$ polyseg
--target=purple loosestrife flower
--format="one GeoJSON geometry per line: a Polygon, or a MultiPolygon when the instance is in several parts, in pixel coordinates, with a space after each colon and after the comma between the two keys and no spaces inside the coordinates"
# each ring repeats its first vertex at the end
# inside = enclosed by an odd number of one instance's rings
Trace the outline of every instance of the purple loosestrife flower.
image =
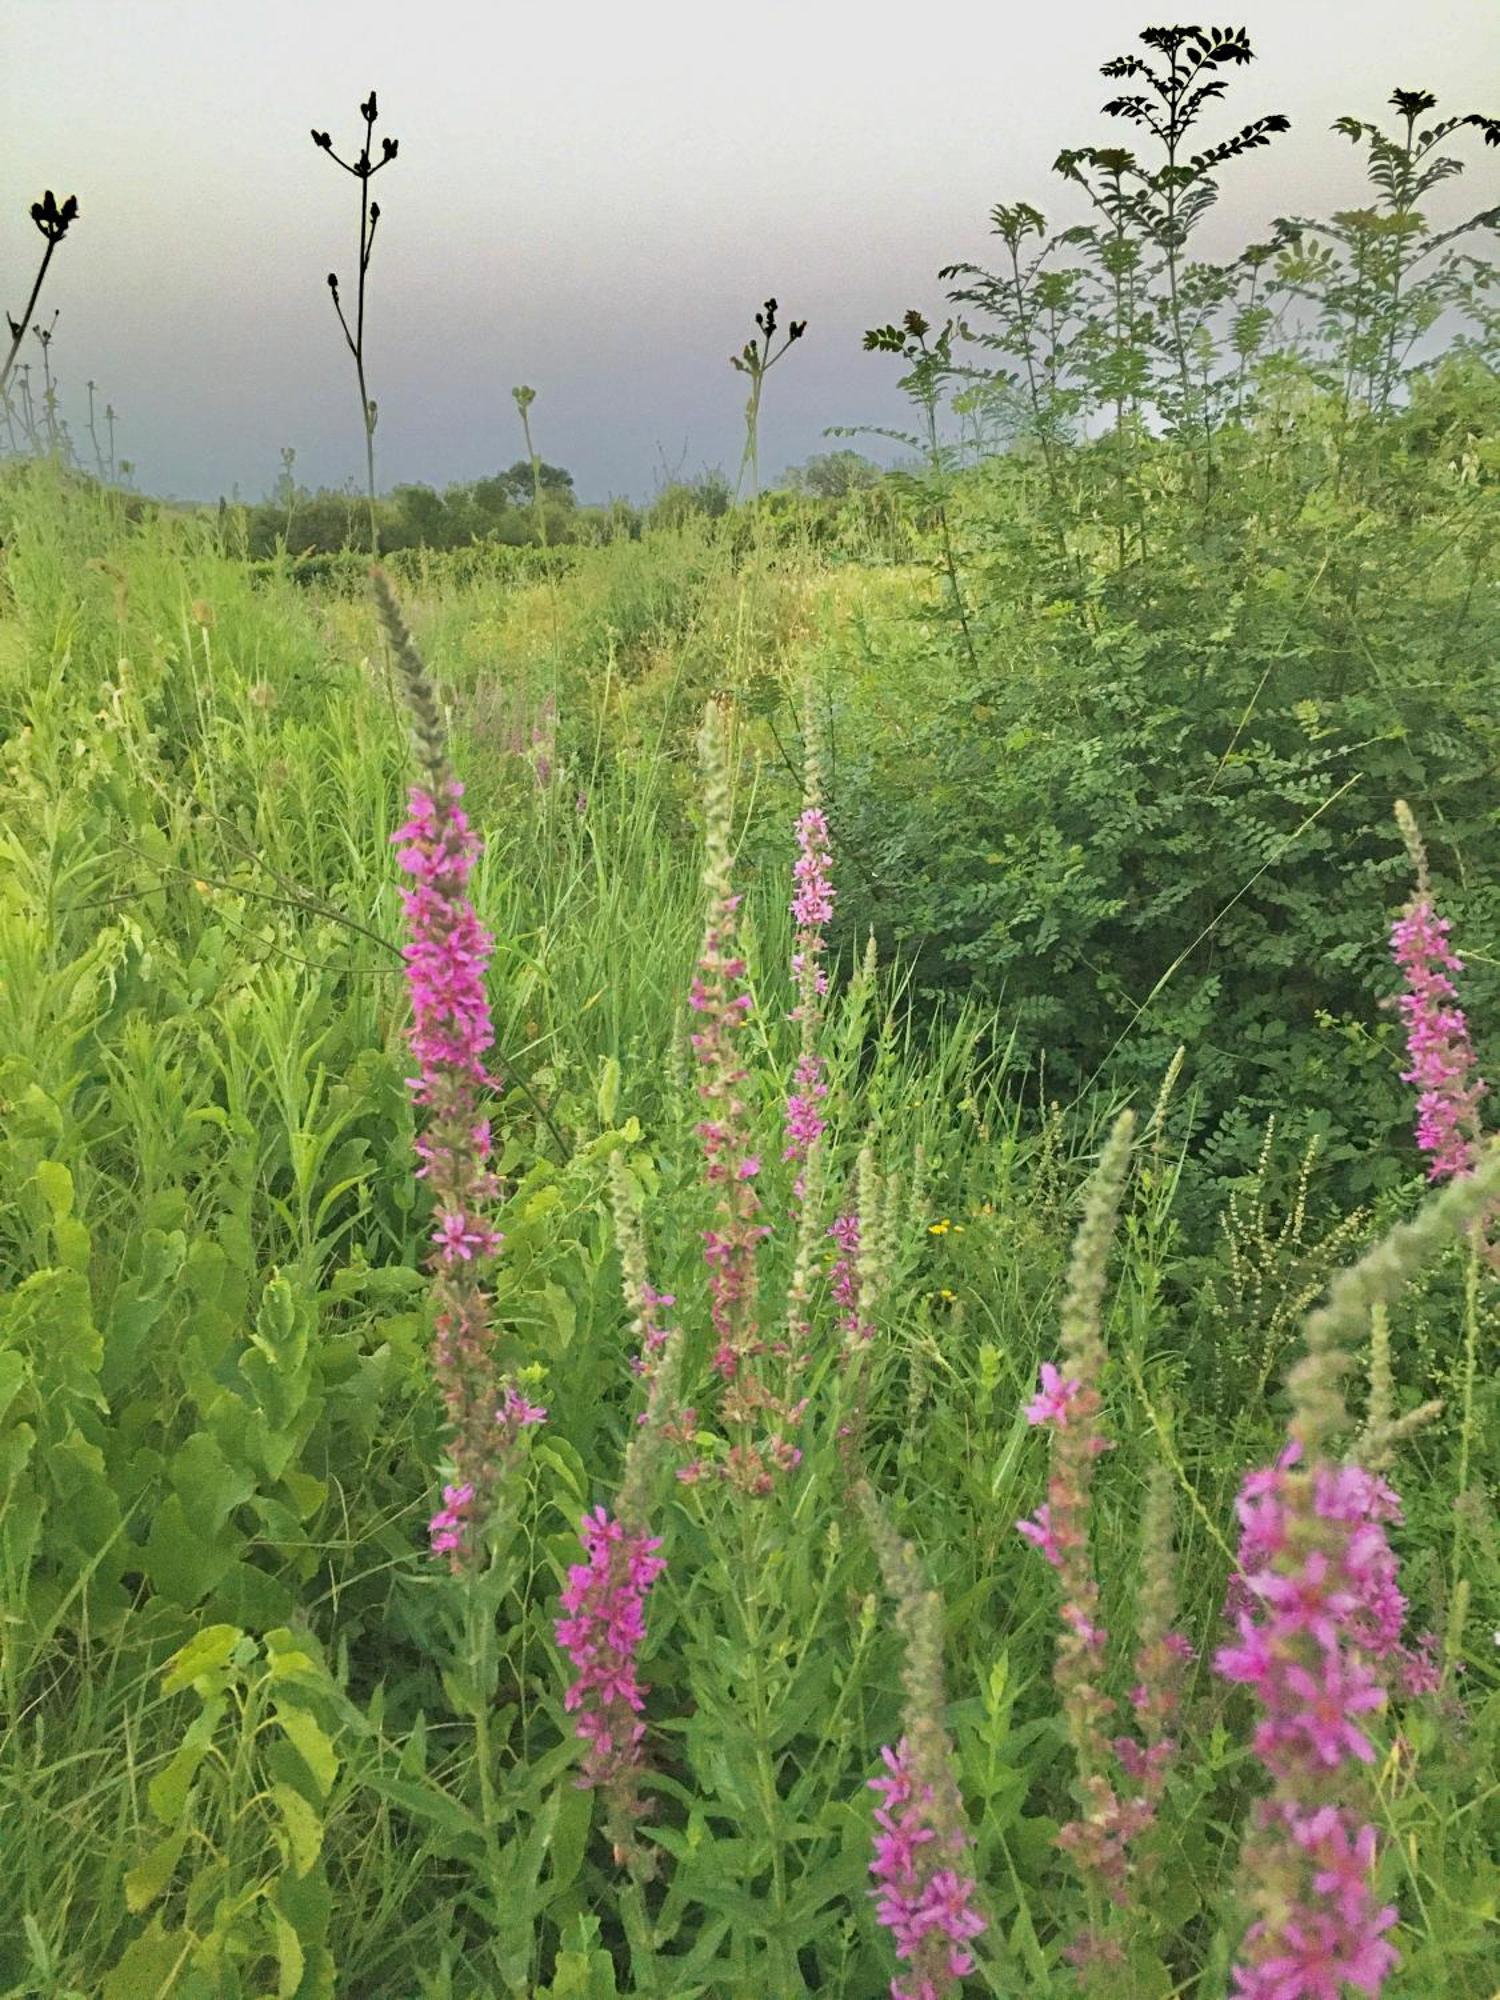
{"type": "MultiPolygon", "coordinates": [[[[1426,852],[1414,816],[1405,800],[1398,800],[1394,811],[1416,874],[1416,894],[1392,928],[1391,947],[1407,989],[1395,1001],[1405,1026],[1410,1064],[1401,1079],[1418,1087],[1416,1135],[1419,1148],[1430,1156],[1428,1174],[1430,1181],[1469,1176],[1476,1168],[1483,1139],[1478,1107],[1488,1088],[1480,1075],[1465,1014],[1456,1004],[1458,994],[1447,973],[1462,971],[1463,963],[1449,945],[1450,923],[1437,914],[1432,901],[1426,852]]],[[[1495,1268],[1500,1270],[1500,1243],[1490,1234],[1500,1214],[1500,1204],[1491,1203],[1474,1221],[1474,1247],[1495,1268]]]]}
{"type": "MultiPolygon", "coordinates": [[[[1158,1815],[1178,1746],[1175,1731],[1180,1711],[1185,1670],[1195,1657],[1194,1649],[1175,1625],[1177,1613],[1176,1573],[1172,1532],[1172,1474],[1165,1464],[1156,1460],[1151,1468],[1143,1519],[1141,1569],[1136,1626],[1135,1681],[1129,1696],[1140,1738],[1121,1736],[1112,1740],[1115,1757],[1135,1792],[1130,1811],[1142,1833],[1158,1815]]],[[[1159,1860],[1159,1853],[1148,1850],[1133,1857],[1137,1873],[1150,1872],[1159,1860]]]]}
{"type": "Polygon", "coordinates": [[[825,947],[824,928],[833,916],[834,893],[831,878],[831,850],[827,820],[817,801],[816,766],[809,773],[809,799],[797,823],[798,858],[794,866],[794,892],[790,909],[798,930],[792,966],[800,997],[791,1017],[800,1024],[800,1049],[786,1111],[787,1143],[783,1158],[800,1164],[795,1191],[800,1201],[806,1194],[806,1165],[827,1126],[821,1108],[829,1092],[817,1038],[828,981],[822,962],[825,947]]]}
{"type": "Polygon", "coordinates": [[[891,1934],[897,1959],[906,1969],[891,1982],[890,2000],[949,2000],[975,1965],[969,1946],[988,1926],[975,1905],[979,1889],[972,1870],[972,1845],[954,1772],[955,1756],[943,1722],[942,1601],[927,1583],[915,1550],[897,1534],[869,1482],[860,1479],[853,1490],[892,1599],[905,1653],[902,1669],[904,1734],[896,1746],[881,1749],[885,1772],[867,1783],[881,1801],[875,1812],[871,1863],[877,1919],[891,1934]]]}
{"type": "MultiPolygon", "coordinates": [[[[701,740],[705,788],[706,846],[704,888],[708,908],[704,941],[690,993],[690,1005],[700,1021],[690,1038],[698,1073],[697,1093],[704,1113],[695,1127],[704,1155],[706,1181],[717,1197],[715,1219],[703,1236],[715,1346],[711,1364],[722,1382],[721,1414],[736,1436],[719,1469],[742,1492],[763,1497],[802,1457],[787,1434],[800,1419],[805,1403],[775,1389],[767,1377],[766,1356],[778,1356],[790,1376],[800,1363],[789,1342],[771,1348],[760,1327],[758,1248],[768,1234],[756,1185],[763,1164],[751,1138],[746,1090],[749,1074],[736,1045],[752,1009],[751,995],[740,986],[748,971],[739,941],[739,897],[731,888],[729,766],[719,709],[708,705],[701,740]]],[[[678,1472],[685,1483],[696,1483],[709,1468],[697,1459],[678,1472]]]]}
{"type": "Polygon", "coordinates": [[[587,1561],[570,1568],[561,1601],[565,1615],[555,1622],[556,1641],[573,1663],[578,1675],[564,1697],[567,1710],[579,1712],[577,1733],[587,1746],[579,1783],[586,1788],[605,1787],[618,1798],[641,1764],[645,1724],[640,1720],[646,1689],[636,1677],[636,1655],[643,1639],[645,1596],[666,1563],[657,1553],[661,1540],[626,1525],[599,1507],[583,1518],[579,1534],[587,1561]]]}
{"type": "Polygon", "coordinates": [[[1462,961],[1448,946],[1450,923],[1437,915],[1426,897],[1415,900],[1392,927],[1391,949],[1407,986],[1397,1003],[1406,1029],[1410,1065],[1401,1078],[1418,1086],[1417,1143],[1430,1157],[1427,1177],[1434,1181],[1472,1171],[1479,1140],[1478,1104],[1487,1087],[1479,1076],[1465,1015],[1456,1005],[1457,992],[1447,973],[1462,971],[1462,961]]]}
{"type": "Polygon", "coordinates": [[[770,1230],[759,1220],[760,1202],[754,1185],[760,1165],[751,1143],[744,1090],[749,1076],[736,1044],[754,1004],[741,985],[748,970],[737,938],[741,897],[731,889],[727,759],[717,707],[709,705],[703,735],[707,836],[704,885],[708,908],[704,939],[689,1001],[700,1022],[690,1037],[699,1072],[698,1093],[704,1112],[695,1129],[704,1153],[706,1178],[718,1197],[716,1223],[704,1235],[704,1252],[710,1275],[710,1310],[717,1341],[712,1366],[727,1383],[761,1350],[756,1320],[758,1246],[770,1230]]]}
{"type": "Polygon", "coordinates": [[[860,1272],[861,1226],[858,1211],[850,1211],[837,1217],[829,1227],[828,1234],[835,1242],[838,1253],[832,1267],[830,1281],[833,1298],[840,1309],[839,1325],[845,1337],[846,1347],[867,1342],[873,1332],[860,1315],[860,1272]]]}
{"type": "Polygon", "coordinates": [[[504,1240],[486,1213],[501,1191],[492,1166],[492,1128],[481,1107],[494,1085],[486,1061],[494,1036],[484,981],[493,941],[478,921],[469,885],[480,846],[461,803],[464,789],[451,772],[437,699],[386,578],[373,572],[377,603],[406,692],[424,782],[410,788],[407,822],[392,836],[399,865],[413,885],[401,893],[408,940],[403,950],[412,1015],[409,1042],[419,1070],[409,1085],[426,1121],[415,1145],[435,1211],[430,1262],[436,1311],[433,1365],[451,1428],[449,1451],[454,1475],[430,1524],[431,1545],[458,1570],[478,1555],[477,1540],[526,1430],[544,1419],[545,1412],[522,1399],[498,1369],[486,1275],[504,1240]]]}
{"type": "Polygon", "coordinates": [[[811,1358],[812,1298],[824,1209],[826,1105],[829,1089],[820,1044],[827,980],[823,965],[824,927],[832,915],[831,849],[826,819],[820,807],[820,762],[817,738],[810,732],[805,747],[805,805],[795,828],[798,850],[791,907],[796,934],[791,966],[798,996],[789,1018],[799,1025],[798,1052],[785,1109],[785,1143],[782,1159],[796,1165],[791,1197],[796,1242],[786,1302],[786,1336],[782,1355],[788,1400],[794,1382],[811,1358]]]}
{"type": "Polygon", "coordinates": [[[1133,1705],[1144,1741],[1104,1733],[1116,1704],[1102,1689],[1108,1638],[1100,1619],[1100,1594],[1091,1550],[1090,1523],[1094,1464],[1111,1445],[1101,1428],[1104,1347],[1100,1331],[1101,1308],[1114,1223],[1128,1172],[1134,1118],[1128,1112],[1116,1121],[1088,1192],[1071,1262],[1062,1315],[1062,1364],[1042,1363],[1039,1391],[1025,1410],[1029,1422],[1051,1432],[1047,1499],[1032,1518],[1016,1525],[1058,1574],[1062,1599],[1054,1678],[1074,1754],[1080,1815],[1060,1829],[1058,1844],[1074,1863],[1089,1898],[1090,1922],[1065,1953],[1081,1974],[1112,1989],[1122,1960],[1119,1940],[1101,1926],[1101,1898],[1124,1908],[1137,1844],[1155,1819],[1176,1742],[1168,1732],[1177,1710],[1182,1669],[1191,1650],[1171,1626],[1175,1612],[1167,1487],[1155,1477],[1148,1507],[1133,1705]],[[1115,1785],[1115,1768],[1127,1781],[1123,1791],[1115,1785]]]}
{"type": "Polygon", "coordinates": [[[1275,1466],[1247,1477],[1237,1506],[1242,1527],[1235,1595],[1238,1639],[1215,1656],[1219,1675],[1250,1687],[1260,1713],[1252,1746],[1272,1779],[1272,1793],[1255,1807],[1243,1862],[1255,1912],[1235,1974],[1235,1999],[1338,2000],[1347,1986],[1376,1995],[1398,1956],[1384,1937],[1398,1914],[1373,1893],[1376,1830],[1349,1801],[1349,1773],[1375,1758],[1366,1721],[1385,1707],[1386,1691],[1374,1664],[1396,1653],[1404,1608],[1383,1524],[1396,1517],[1395,1497],[1385,1483],[1356,1467],[1317,1462],[1303,1470],[1296,1446],[1275,1466]]]}
{"type": "Polygon", "coordinates": [[[672,1425],[681,1353],[681,1333],[655,1324],[658,1311],[673,1301],[650,1285],[635,1188],[617,1157],[611,1163],[611,1198],[621,1255],[624,1294],[641,1348],[633,1369],[648,1385],[647,1403],[626,1449],[624,1471],[613,1514],[597,1506],[579,1524],[585,1562],[570,1568],[554,1633],[577,1675],[565,1695],[565,1708],[577,1714],[576,1736],[586,1745],[579,1784],[605,1791],[617,1862],[649,1874],[649,1864],[635,1829],[645,1809],[639,1793],[645,1763],[644,1686],[637,1677],[637,1656],[645,1635],[646,1600],[652,1585],[667,1565],[658,1552],[662,1539],[646,1532],[657,1472],[672,1425]]]}
{"type": "Polygon", "coordinates": [[[972,1907],[977,1885],[964,1867],[969,1843],[962,1829],[938,1828],[933,1786],[923,1783],[911,1767],[909,1745],[904,1737],[895,1748],[881,1748],[887,1773],[867,1782],[882,1800],[876,1811],[871,1872],[876,1881],[877,1920],[892,1933],[897,1958],[910,1966],[911,1971],[892,1980],[890,2000],[937,2000],[954,1991],[975,1965],[967,1945],[985,1930],[985,1919],[972,1907]]]}
{"type": "MultiPolygon", "coordinates": [[[[1238,1637],[1215,1658],[1219,1675],[1250,1688],[1259,1712],[1252,1745],[1271,1779],[1271,1792],[1254,1807],[1241,1862],[1242,1897],[1250,1919],[1235,1974],[1234,2000],[1342,2000],[1343,1986],[1378,1995],[1398,1956],[1386,1937],[1397,1912],[1377,1901],[1369,1874],[1378,1843],[1367,1812],[1365,1770],[1376,1759],[1370,1729],[1387,1700],[1386,1678],[1404,1665],[1399,1636],[1404,1608],[1385,1528],[1399,1516],[1397,1499],[1385,1481],[1355,1463],[1333,1464],[1327,1447],[1351,1423],[1340,1384],[1351,1367],[1350,1343],[1363,1337],[1402,1284],[1456,1231],[1470,1226],[1500,1188],[1500,1148],[1331,1280],[1326,1302],[1305,1321],[1302,1356],[1289,1373],[1290,1437],[1277,1462],[1247,1476],[1238,1501],[1241,1541],[1229,1608],[1238,1637]]],[[[1383,1452],[1402,1428],[1383,1420],[1385,1363],[1375,1374],[1376,1421],[1365,1440],[1383,1452]]]]}

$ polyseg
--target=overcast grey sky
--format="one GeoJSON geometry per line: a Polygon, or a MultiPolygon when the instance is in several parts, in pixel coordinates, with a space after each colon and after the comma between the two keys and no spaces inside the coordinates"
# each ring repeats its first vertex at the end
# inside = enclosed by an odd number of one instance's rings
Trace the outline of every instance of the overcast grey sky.
{"type": "MultiPolygon", "coordinates": [[[[892,360],[860,353],[862,330],[913,305],[941,308],[940,265],[986,255],[989,207],[1024,197],[1055,219],[1077,219],[1080,196],[1049,173],[1060,147],[1117,140],[1097,66],[1134,45],[1140,26],[1194,15],[1116,0],[1019,7],[1013,0],[952,0],[930,7],[877,0],[565,0],[565,4],[406,0],[0,0],[0,303],[20,311],[40,244],[26,211],[45,186],[80,197],[81,217],[56,257],[44,304],[62,307],[54,352],[76,433],[90,375],[121,411],[120,446],[148,488],[187,495],[262,494],[279,474],[279,446],[296,445],[298,478],[336,485],[363,467],[356,389],[324,284],[332,268],[352,291],[358,188],[311,144],[315,125],[349,158],[370,86],[401,155],[381,176],[367,343],[382,482],[472,478],[520,455],[512,384],[534,385],[537,448],[573,471],[584,497],[649,493],[664,466],[738,465],[744,385],[728,364],[769,292],[810,330],[766,383],[761,460],[768,473],[822,448],[825,424],[900,421],[892,360]]],[[[1242,12],[1259,60],[1233,77],[1213,133],[1276,109],[1292,117],[1292,133],[1228,172],[1206,247],[1228,253],[1283,213],[1327,213],[1362,199],[1358,154],[1327,127],[1343,111],[1379,118],[1394,86],[1435,89],[1444,111],[1500,111],[1500,0],[1263,0],[1242,12]]],[[[1465,141],[1469,172],[1442,211],[1456,216],[1500,198],[1500,156],[1465,141]]]]}

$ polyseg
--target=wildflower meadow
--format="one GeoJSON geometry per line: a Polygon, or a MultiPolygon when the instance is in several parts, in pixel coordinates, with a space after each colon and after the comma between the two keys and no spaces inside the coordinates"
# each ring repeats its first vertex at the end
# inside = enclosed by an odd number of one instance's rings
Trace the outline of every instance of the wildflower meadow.
{"type": "MultiPolygon", "coordinates": [[[[794,2000],[1073,2000],[1495,2000],[1500,1993],[1500,1160],[1491,1089],[1500,1061],[1500,335],[1492,207],[1442,234],[1422,205],[1466,165],[1493,176],[1500,121],[1398,90],[1394,125],[1340,121],[1370,166],[1370,209],[1276,226],[1228,265],[1191,247],[1221,175],[1287,127],[1269,112],[1183,163],[1189,131],[1253,54],[1242,30],[1174,28],[1104,67],[1142,93],[1105,107],[1166,156],[1080,146],[1057,162],[1068,218],[997,206],[998,272],[950,265],[945,324],[913,308],[864,344],[899,365],[914,424],[895,471],[762,483],[763,377],[818,325],[757,312],[739,490],[584,517],[531,445],[489,528],[478,488],[443,502],[468,534],[418,536],[378,480],[365,342],[373,204],[375,91],[352,163],[362,202],[357,304],[327,281],[358,380],[362,471],[331,547],[296,540],[296,487],[257,508],[157,504],[81,461],[14,390],[24,319],[0,378],[13,452],[0,466],[0,1989],[2,2000],[794,2000]]],[[[49,193],[33,212],[49,260],[83,253],[90,204],[49,193]]]]}

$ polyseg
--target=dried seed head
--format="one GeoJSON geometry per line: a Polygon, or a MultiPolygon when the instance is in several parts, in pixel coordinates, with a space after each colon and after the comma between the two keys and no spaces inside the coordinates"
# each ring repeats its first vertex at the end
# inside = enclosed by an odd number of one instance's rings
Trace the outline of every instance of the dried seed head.
{"type": "Polygon", "coordinates": [[[76,196],[68,196],[60,206],[53,191],[47,189],[41,202],[32,204],[30,211],[32,220],[50,244],[61,241],[70,225],[77,218],[79,207],[76,196]]]}
{"type": "Polygon", "coordinates": [[[311,134],[313,142],[318,149],[331,151],[332,147],[331,133],[313,128],[311,134]]]}
{"type": "Polygon", "coordinates": [[[399,140],[388,136],[382,140],[383,160],[387,161],[392,160],[397,156],[399,140]]]}

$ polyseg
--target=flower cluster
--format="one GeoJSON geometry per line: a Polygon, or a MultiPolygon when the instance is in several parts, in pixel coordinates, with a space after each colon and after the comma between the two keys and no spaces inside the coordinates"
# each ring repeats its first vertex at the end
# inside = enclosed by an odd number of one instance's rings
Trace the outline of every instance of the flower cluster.
{"type": "Polygon", "coordinates": [[[850,1488],[875,1552],[902,1641],[903,1734],[895,1749],[882,1748],[885,1773],[868,1782],[882,1801],[876,1812],[871,1864],[878,1919],[892,1934],[897,1958],[909,1969],[890,1984],[891,2000],[945,2000],[974,1966],[968,1946],[987,1926],[974,1904],[979,1892],[970,1861],[971,1843],[957,1781],[953,1746],[944,1725],[943,1610],[941,1597],[928,1581],[914,1547],[899,1535],[869,1482],[860,1478],[850,1488]]]}
{"type": "Polygon", "coordinates": [[[545,1415],[520,1402],[497,1378],[483,1267],[498,1254],[504,1240],[485,1212],[500,1190],[490,1164],[493,1138],[481,1100],[493,1085],[484,1060],[494,1038],[484,981],[492,940],[479,923],[467,886],[480,847],[461,805],[463,786],[450,776],[431,789],[411,788],[408,821],[392,836],[400,866],[415,885],[401,893],[409,941],[403,949],[412,1013],[409,1039],[420,1073],[409,1081],[415,1101],[428,1115],[415,1147],[435,1204],[432,1263],[437,1308],[434,1365],[454,1434],[450,1452],[456,1474],[430,1527],[432,1548],[458,1563],[472,1552],[472,1531],[484,1519],[519,1432],[545,1415]]]}
{"type": "MultiPolygon", "coordinates": [[[[434,1554],[457,1556],[464,1548],[476,1498],[474,1486],[468,1482],[446,1485],[443,1490],[443,1505],[433,1516],[429,1524],[430,1545],[434,1554]]],[[[496,1431],[496,1458],[503,1463],[507,1459],[520,1431],[545,1421],[546,1410],[529,1402],[512,1387],[507,1385],[502,1403],[494,1412],[496,1431]]]]}
{"type": "Polygon", "coordinates": [[[830,1283],[833,1297],[840,1310],[839,1325],[845,1339],[846,1349],[867,1342],[873,1330],[861,1315],[860,1253],[861,1249],[861,1220],[856,1209],[835,1217],[827,1232],[838,1248],[831,1272],[830,1283]]]}
{"type": "Polygon", "coordinates": [[[579,1713],[576,1734],[587,1746],[579,1783],[586,1788],[605,1787],[617,1808],[628,1797],[630,1810],[640,1812],[633,1786],[641,1765],[645,1725],[640,1719],[647,1690],[636,1678],[636,1657],[645,1632],[644,1609],[649,1588],[666,1565],[658,1554],[661,1539],[630,1528],[599,1506],[581,1520],[579,1537],[587,1560],[570,1568],[561,1601],[564,1614],[555,1623],[556,1642],[566,1652],[578,1675],[564,1697],[567,1710],[579,1713]]]}
{"type": "MultiPolygon", "coordinates": [[[[1092,1558],[1089,1529],[1093,1461],[1111,1446],[1098,1426],[1102,1400],[1095,1382],[1043,1363],[1038,1393],[1025,1410],[1029,1423],[1050,1428],[1052,1443],[1047,1501],[1016,1527],[1058,1573],[1062,1590],[1061,1625],[1054,1674],[1077,1759],[1084,1815],[1062,1827],[1058,1840],[1085,1878],[1096,1878],[1116,1902],[1124,1902],[1129,1842],[1149,1821],[1118,1795],[1106,1772],[1107,1746],[1103,1731],[1115,1704],[1102,1690],[1108,1635],[1099,1617],[1099,1591],[1092,1558]]],[[[1097,1941],[1085,1940],[1086,1950],[1095,1951],[1097,1941]]]]}
{"type": "Polygon", "coordinates": [[[410,789],[407,820],[392,837],[400,868],[413,885],[401,892],[407,939],[403,951],[412,1016],[408,1039],[419,1071],[408,1083],[426,1120],[414,1144],[434,1205],[430,1266],[436,1310],[433,1364],[452,1432],[449,1449],[453,1474],[430,1526],[431,1546],[458,1569],[477,1555],[477,1540],[525,1431],[546,1416],[518,1394],[499,1369],[485,1275],[504,1240],[487,1213],[501,1191],[491,1164],[493,1133],[483,1105],[494,1084],[486,1063],[494,1038],[485,981],[492,940],[479,921],[469,888],[480,845],[462,805],[463,788],[451,772],[435,693],[385,577],[375,572],[376,600],[405,689],[425,782],[410,789]]]}
{"type": "MultiPolygon", "coordinates": [[[[1172,1733],[1190,1646],[1173,1628],[1175,1609],[1169,1486],[1155,1474],[1147,1505],[1132,1705],[1141,1736],[1105,1737],[1115,1704],[1102,1688],[1109,1637],[1100,1620],[1100,1594],[1091,1551],[1090,1518],[1095,1462],[1111,1446],[1101,1427],[1104,1350],[1099,1321],[1110,1245],[1128,1168],[1134,1121],[1129,1112],[1117,1119],[1096,1170],[1073,1251],[1062,1315],[1062,1364],[1042,1363],[1038,1391],[1025,1410],[1029,1423],[1049,1429],[1051,1445],[1047,1501],[1017,1528],[1059,1574],[1061,1623],[1053,1674],[1075,1759],[1080,1815],[1061,1829],[1058,1838],[1096,1902],[1099,1892],[1118,1908],[1126,1905],[1131,1872],[1142,1864],[1136,1849],[1156,1818],[1176,1743],[1172,1733]]],[[[1112,1980],[1118,1972],[1119,1940],[1093,1925],[1071,1943],[1066,1955],[1082,1973],[1112,1980]]]]}
{"type": "MultiPolygon", "coordinates": [[[[718,708],[709,704],[701,741],[705,782],[706,847],[704,881],[707,915],[704,941],[688,999],[699,1024],[689,1036],[698,1071],[697,1089],[703,1113],[695,1128],[703,1151],[706,1181],[717,1197],[715,1221],[703,1234],[715,1344],[711,1364],[722,1382],[721,1415],[737,1436],[719,1468],[742,1492],[763,1497],[800,1462],[801,1452],[789,1437],[806,1404],[770,1381],[767,1360],[779,1359],[789,1379],[803,1359],[787,1341],[773,1347],[759,1326],[759,1246],[770,1233],[755,1185],[763,1163],[751,1140],[745,1091],[749,1073],[736,1044],[752,1010],[752,996],[742,987],[748,971],[739,940],[740,896],[731,889],[729,762],[718,708]]],[[[710,1466],[699,1458],[681,1469],[679,1477],[690,1484],[704,1477],[710,1466]]]]}
{"type": "Polygon", "coordinates": [[[632,1373],[649,1385],[656,1371],[662,1352],[672,1337],[672,1331],[667,1325],[658,1323],[658,1315],[676,1307],[676,1298],[674,1294],[657,1291],[647,1280],[640,1285],[640,1303],[643,1310],[640,1337],[640,1352],[631,1358],[629,1365],[632,1373]]]}
{"type": "Polygon", "coordinates": [[[1430,1156],[1428,1178],[1434,1181],[1472,1171],[1479,1140],[1478,1105],[1487,1088],[1478,1073],[1466,1017],[1456,1005],[1457,992],[1447,973],[1462,970],[1462,961],[1449,947],[1450,922],[1436,914],[1429,897],[1415,899],[1391,929],[1392,951],[1407,988],[1397,1001],[1406,1030],[1410,1066],[1401,1076],[1419,1090],[1416,1132],[1419,1147],[1430,1156]]]}
{"type": "MultiPolygon", "coordinates": [[[[786,1128],[787,1142],[783,1157],[787,1161],[805,1162],[827,1127],[821,1107],[828,1093],[821,1056],[814,1050],[800,1054],[793,1075],[793,1088],[788,1096],[786,1110],[786,1128]]],[[[805,1192],[805,1178],[799,1175],[795,1190],[800,1200],[805,1192]]]]}
{"type": "Polygon", "coordinates": [[[1398,1914],[1373,1894],[1376,1831],[1349,1803],[1351,1776],[1375,1758],[1366,1720],[1384,1708],[1387,1692],[1376,1666],[1398,1656],[1405,1607],[1385,1529],[1400,1511],[1389,1485],[1356,1465],[1303,1464],[1295,1439],[1275,1465],[1249,1475],[1238,1500],[1241,1536],[1232,1609],[1239,1635],[1214,1661],[1220,1675],[1252,1689],[1260,1714],[1252,1746],[1273,1780],[1273,1792],[1256,1806],[1243,1864],[1254,1914],[1235,1975],[1235,2000],[1317,2000],[1351,1986],[1361,1993],[1378,1994],[1398,1955],[1385,1936],[1398,1914]]]}
{"type": "Polygon", "coordinates": [[[877,1918],[892,1933],[897,1957],[911,1969],[891,1982],[891,2000],[942,2000],[974,1967],[968,1944],[987,1927],[972,1902],[978,1887],[966,1864],[968,1837],[960,1824],[945,1823],[948,1816],[938,1811],[934,1787],[918,1776],[906,1738],[881,1750],[886,1772],[868,1783],[879,1796],[871,1871],[876,1881],[877,1918]]]}
{"type": "Polygon", "coordinates": [[[704,1252],[710,1274],[710,1311],[717,1339],[712,1366],[727,1383],[758,1350],[756,1321],[756,1251],[769,1230],[759,1219],[760,1202],[754,1185],[762,1164],[750,1141],[743,1090],[748,1074],[735,1044],[753,1005],[750,993],[734,989],[747,970],[735,935],[740,897],[720,888],[714,895],[702,953],[690,993],[690,1005],[701,1021],[689,1038],[699,1066],[698,1094],[705,1110],[695,1129],[704,1151],[706,1179],[718,1195],[716,1222],[704,1235],[704,1252]]]}

